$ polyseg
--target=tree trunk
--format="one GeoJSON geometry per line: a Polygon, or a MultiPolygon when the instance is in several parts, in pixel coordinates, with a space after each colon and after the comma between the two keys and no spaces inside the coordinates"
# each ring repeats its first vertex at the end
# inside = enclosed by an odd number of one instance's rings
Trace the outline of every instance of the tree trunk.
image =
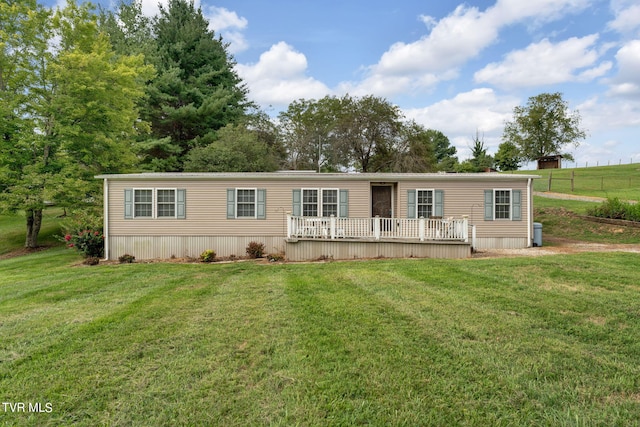
{"type": "Polygon", "coordinates": [[[26,211],[26,219],[27,231],[25,245],[26,248],[38,248],[38,236],[41,228],[42,222],[42,209],[31,209],[26,211]]]}

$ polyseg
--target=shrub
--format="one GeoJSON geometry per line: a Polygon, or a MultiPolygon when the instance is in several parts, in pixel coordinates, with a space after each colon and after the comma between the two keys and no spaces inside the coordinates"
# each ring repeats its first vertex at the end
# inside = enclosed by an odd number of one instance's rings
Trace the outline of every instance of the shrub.
{"type": "Polygon", "coordinates": [[[64,231],[64,235],[59,239],[67,244],[68,247],[76,249],[86,258],[93,257],[104,258],[104,236],[102,226],[102,218],[99,211],[83,210],[71,212],[70,217],[63,222],[62,227],[64,231]]]}
{"type": "Polygon", "coordinates": [[[100,260],[98,257],[87,257],[83,262],[83,264],[88,265],[98,265],[100,260]]]}
{"type": "Polygon", "coordinates": [[[283,261],[285,260],[285,256],[284,253],[279,253],[275,254],[271,254],[267,255],[267,259],[271,262],[278,262],[283,261]]]}
{"type": "Polygon", "coordinates": [[[69,232],[62,238],[67,244],[68,247],[77,249],[86,258],[94,257],[97,258],[104,258],[104,236],[101,230],[84,229],[79,231],[69,232]]]}
{"type": "Polygon", "coordinates": [[[204,251],[203,251],[200,256],[200,261],[202,262],[209,263],[214,261],[216,257],[216,253],[214,250],[208,249],[204,251]]]}
{"type": "Polygon", "coordinates": [[[126,263],[133,263],[135,260],[135,256],[128,254],[123,254],[125,255],[121,255],[118,259],[121,264],[126,263]]]}
{"type": "Polygon", "coordinates": [[[253,241],[248,244],[248,245],[246,249],[246,252],[249,257],[253,259],[258,258],[262,258],[264,255],[265,244],[253,241]]]}
{"type": "Polygon", "coordinates": [[[619,200],[618,198],[609,198],[599,205],[592,208],[587,211],[587,214],[593,216],[602,218],[619,219],[633,221],[640,221],[640,206],[631,204],[627,202],[619,200]]]}

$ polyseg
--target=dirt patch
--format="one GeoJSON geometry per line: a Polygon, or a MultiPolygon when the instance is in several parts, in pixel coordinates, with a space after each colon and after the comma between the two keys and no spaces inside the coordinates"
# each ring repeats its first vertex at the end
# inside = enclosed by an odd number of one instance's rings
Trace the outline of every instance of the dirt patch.
{"type": "Polygon", "coordinates": [[[39,246],[36,248],[21,248],[4,254],[0,255],[0,260],[3,260],[17,257],[30,254],[35,253],[52,248],[52,246],[48,246],[39,246]]]}
{"type": "Polygon", "coordinates": [[[571,254],[587,252],[621,252],[640,253],[640,244],[615,244],[591,243],[576,241],[569,239],[548,237],[546,240],[548,246],[514,249],[496,249],[476,251],[471,258],[484,258],[530,256],[540,256],[560,254],[571,254]]]}

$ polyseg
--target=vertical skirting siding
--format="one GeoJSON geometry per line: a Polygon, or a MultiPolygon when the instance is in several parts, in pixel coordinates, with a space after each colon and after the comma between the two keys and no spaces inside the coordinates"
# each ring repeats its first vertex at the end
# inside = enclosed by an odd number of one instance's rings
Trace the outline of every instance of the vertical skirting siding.
{"type": "Polygon", "coordinates": [[[317,260],[321,258],[334,259],[393,258],[468,258],[471,253],[470,244],[459,242],[440,242],[436,243],[396,241],[375,242],[371,241],[325,240],[292,240],[286,243],[286,256],[288,260],[295,261],[317,260]]]}
{"type": "Polygon", "coordinates": [[[134,255],[138,260],[150,259],[197,258],[205,249],[213,249],[219,257],[238,256],[245,256],[247,244],[252,241],[264,243],[266,253],[285,253],[287,260],[296,261],[316,260],[320,258],[343,259],[388,258],[468,258],[471,252],[470,244],[459,242],[443,242],[433,243],[398,241],[384,241],[380,242],[366,241],[326,240],[302,240],[286,242],[282,236],[231,237],[227,236],[111,236],[109,250],[109,259],[115,259],[124,254],[134,255]]]}
{"type": "Polygon", "coordinates": [[[265,247],[265,253],[279,253],[285,250],[284,238],[280,236],[248,236],[244,237],[230,236],[111,236],[109,243],[109,259],[115,259],[124,254],[130,254],[140,260],[145,259],[167,259],[172,257],[183,258],[197,258],[204,250],[213,249],[219,257],[227,257],[233,255],[241,257],[246,255],[246,247],[252,241],[263,243],[265,247]]]}
{"type": "Polygon", "coordinates": [[[492,249],[516,249],[525,248],[531,246],[528,241],[526,237],[480,237],[476,239],[476,245],[475,249],[481,250],[492,249]]]}

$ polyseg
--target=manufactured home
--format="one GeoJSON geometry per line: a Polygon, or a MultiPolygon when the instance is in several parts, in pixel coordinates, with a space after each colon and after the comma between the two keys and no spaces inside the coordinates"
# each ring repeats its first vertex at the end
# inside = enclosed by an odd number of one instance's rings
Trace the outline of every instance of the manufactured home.
{"type": "Polygon", "coordinates": [[[105,254],[108,259],[115,259],[126,253],[139,259],[197,257],[205,250],[212,249],[221,257],[244,256],[248,244],[253,241],[263,243],[267,253],[283,253],[288,260],[343,259],[389,257],[468,258],[473,249],[508,248],[525,248],[533,245],[533,175],[485,173],[473,174],[321,173],[288,171],[271,173],[150,173],[99,175],[104,184],[104,216],[105,254]]]}

